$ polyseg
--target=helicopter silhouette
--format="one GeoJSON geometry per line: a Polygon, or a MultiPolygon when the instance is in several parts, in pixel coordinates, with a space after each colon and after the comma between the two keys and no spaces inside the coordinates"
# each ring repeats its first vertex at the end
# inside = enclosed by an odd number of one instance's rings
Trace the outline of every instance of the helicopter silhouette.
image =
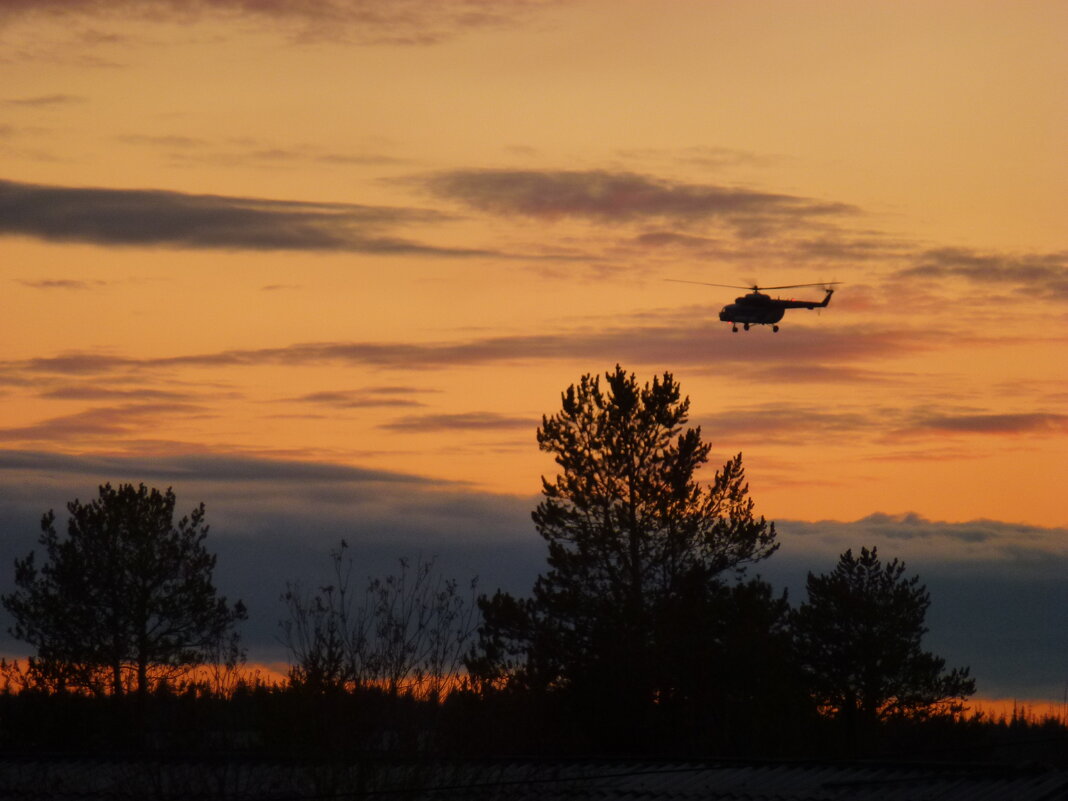
{"type": "Polygon", "coordinates": [[[787,309],[805,308],[810,310],[828,306],[834,291],[830,286],[841,282],[832,282],[792,285],[783,285],[769,287],[730,285],[675,279],[664,279],[669,281],[727,288],[750,289],[750,294],[735,298],[735,302],[723,307],[719,314],[719,320],[732,323],[732,331],[736,333],[740,322],[746,331],[753,325],[771,325],[773,333],[779,331],[778,323],[783,317],[787,309]],[[759,290],[771,290],[820,286],[827,292],[821,301],[813,301],[772,298],[759,290]]]}

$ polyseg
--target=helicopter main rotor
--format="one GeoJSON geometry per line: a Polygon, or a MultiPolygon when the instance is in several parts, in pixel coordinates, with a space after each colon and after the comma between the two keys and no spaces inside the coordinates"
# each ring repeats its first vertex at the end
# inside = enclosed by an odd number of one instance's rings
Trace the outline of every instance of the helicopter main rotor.
{"type": "Polygon", "coordinates": [[[838,281],[811,283],[792,285],[767,286],[749,285],[727,285],[715,283],[674,279],[664,279],[664,280],[674,282],[686,283],[709,286],[724,288],[743,289],[759,292],[762,290],[774,290],[791,288],[820,287],[824,288],[842,283],[838,281]]]}

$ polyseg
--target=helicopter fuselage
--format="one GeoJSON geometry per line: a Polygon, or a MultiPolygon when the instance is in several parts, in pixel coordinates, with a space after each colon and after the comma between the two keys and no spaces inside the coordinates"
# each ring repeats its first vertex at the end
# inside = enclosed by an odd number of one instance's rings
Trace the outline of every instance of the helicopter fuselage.
{"type": "Polygon", "coordinates": [[[813,309],[827,306],[833,293],[834,289],[826,289],[826,295],[822,301],[789,300],[770,297],[763,293],[755,292],[736,298],[735,302],[724,306],[719,313],[719,320],[733,323],[735,331],[739,322],[747,329],[752,324],[773,325],[773,330],[778,331],[777,323],[783,318],[785,310],[798,308],[813,309]]]}

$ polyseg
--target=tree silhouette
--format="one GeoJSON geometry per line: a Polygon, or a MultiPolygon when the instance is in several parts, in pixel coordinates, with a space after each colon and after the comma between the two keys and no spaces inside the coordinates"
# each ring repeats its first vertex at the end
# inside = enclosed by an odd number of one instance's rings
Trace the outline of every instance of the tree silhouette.
{"type": "Polygon", "coordinates": [[[232,606],[216,592],[212,578],[216,557],[203,546],[208,532],[202,503],[174,526],[175,493],[125,483],[114,489],[108,484],[99,487],[99,497],[86,505],[76,499],[67,504],[69,516],[66,538],[57,534],[52,510],[43,516],[39,541],[46,558],[38,567],[35,551],[15,562],[15,591],[2,597],[2,603],[16,620],[9,632],[37,649],[32,665],[37,674],[57,688],[70,687],[122,695],[132,683],[143,696],[154,678],[177,674],[221,656],[233,660],[240,658],[234,626],[247,615],[240,600],[232,606]]]}
{"type": "Polygon", "coordinates": [[[399,559],[399,571],[382,578],[369,578],[361,593],[352,580],[353,560],[347,553],[348,545],[344,540],[330,553],[333,583],[319,587],[315,594],[306,594],[297,583],[289,583],[282,597],[289,615],[280,621],[281,639],[292,656],[289,685],[327,694],[376,686],[391,693],[441,698],[456,681],[474,629],[475,606],[473,602],[477,579],[470,581],[471,596],[465,599],[456,580],[444,577],[435,569],[436,558],[399,559]]]}
{"type": "Polygon", "coordinates": [[[818,576],[809,573],[807,581],[808,600],[795,611],[792,620],[797,650],[817,702],[827,711],[842,719],[853,732],[879,720],[896,715],[926,715],[946,708],[974,693],[975,685],[967,668],[945,672],[945,660],[921,649],[921,640],[927,630],[923,623],[931,598],[917,576],[905,577],[905,565],[896,559],[883,565],[875,549],[862,548],[859,558],[847,549],[832,573],[818,576]]]}
{"type": "Polygon", "coordinates": [[[468,664],[474,674],[490,682],[509,682],[537,688],[567,687],[585,698],[602,697],[597,714],[610,704],[633,719],[643,714],[624,705],[646,708],[664,689],[659,655],[670,649],[656,635],[676,629],[660,620],[681,596],[711,593],[722,576],[769,556],[776,548],[774,525],[754,516],[740,454],[727,462],[708,486],[698,483],[697,472],[707,462],[711,446],[701,440],[700,428],[685,428],[690,406],[670,372],[642,386],[619,366],[605,375],[607,388],[603,391],[599,378],[588,374],[562,394],[562,411],[544,418],[536,436],[541,449],[553,454],[561,472],[552,480],[542,478],[543,499],[532,516],[538,531],[548,544],[548,571],[537,579],[531,599],[517,599],[501,592],[480,602],[484,618],[480,651],[468,664]]]}

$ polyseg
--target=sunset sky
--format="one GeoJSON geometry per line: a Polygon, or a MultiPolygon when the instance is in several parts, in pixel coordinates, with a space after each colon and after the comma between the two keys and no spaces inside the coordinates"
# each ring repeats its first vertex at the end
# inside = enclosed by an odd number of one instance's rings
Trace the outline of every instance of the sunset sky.
{"type": "MultiPolygon", "coordinates": [[[[953,665],[969,664],[984,696],[1060,700],[1068,685],[1068,153],[1068,6],[1062,0],[782,1],[496,0],[200,0],[3,0],[0,20],[0,566],[34,548],[40,514],[111,480],[173,486],[183,509],[206,502],[223,590],[250,603],[250,655],[276,658],[277,599],[287,580],[316,583],[330,547],[345,535],[368,574],[407,553],[437,554],[449,571],[523,593],[542,566],[545,550],[528,517],[553,460],[536,449],[535,428],[570,383],[620,364],[644,380],[668,370],[679,380],[718,465],[741,450],[758,512],[777,522],[784,545],[758,572],[802,600],[805,571],[828,572],[843,549],[875,545],[922,576],[933,595],[928,645],[953,665]],[[747,285],[842,282],[827,310],[788,312],[778,334],[763,326],[734,334],[716,313],[741,292],[665,280],[747,285]]],[[[819,299],[818,286],[782,294],[819,299]]]]}

